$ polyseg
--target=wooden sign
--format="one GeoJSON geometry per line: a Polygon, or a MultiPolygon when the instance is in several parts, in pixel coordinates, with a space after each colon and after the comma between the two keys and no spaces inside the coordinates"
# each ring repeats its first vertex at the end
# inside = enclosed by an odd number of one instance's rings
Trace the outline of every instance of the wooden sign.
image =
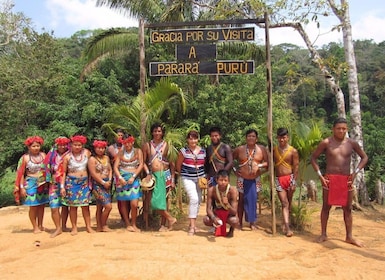
{"type": "Polygon", "coordinates": [[[150,62],[150,76],[166,76],[189,75],[194,74],[223,75],[246,74],[254,74],[254,60],[248,60],[246,61],[242,60],[228,60],[224,61],[218,61],[212,62],[208,61],[184,62],[150,62]]]}

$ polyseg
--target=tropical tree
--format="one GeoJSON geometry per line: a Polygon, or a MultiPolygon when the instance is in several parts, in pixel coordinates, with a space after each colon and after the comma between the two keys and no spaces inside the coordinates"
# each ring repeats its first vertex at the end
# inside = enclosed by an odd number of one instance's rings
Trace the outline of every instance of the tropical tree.
{"type": "Polygon", "coordinates": [[[298,208],[301,202],[301,196],[302,186],[305,177],[305,173],[308,168],[310,164],[310,156],[317,146],[322,139],[322,132],[320,128],[322,124],[312,123],[310,127],[306,124],[302,122],[300,122],[294,127],[291,139],[291,143],[298,151],[300,160],[299,163],[298,180],[299,178],[299,193],[298,208]]]}
{"type": "MultiPolygon", "coordinates": [[[[108,122],[103,125],[103,128],[111,132],[117,128],[122,128],[128,131],[133,135],[140,135],[140,129],[142,124],[141,115],[145,116],[145,130],[147,133],[146,138],[150,137],[151,133],[150,127],[155,122],[160,122],[164,124],[166,128],[165,140],[171,148],[169,151],[171,159],[176,159],[177,151],[176,147],[181,147],[184,142],[182,130],[184,129],[173,127],[174,121],[186,112],[187,101],[187,97],[183,92],[179,86],[172,82],[167,78],[161,78],[158,82],[143,95],[138,95],[130,105],[116,105],[111,108],[108,118],[108,122]]],[[[136,145],[140,145],[147,141],[147,139],[143,139],[139,136],[136,141],[136,145]]]]}

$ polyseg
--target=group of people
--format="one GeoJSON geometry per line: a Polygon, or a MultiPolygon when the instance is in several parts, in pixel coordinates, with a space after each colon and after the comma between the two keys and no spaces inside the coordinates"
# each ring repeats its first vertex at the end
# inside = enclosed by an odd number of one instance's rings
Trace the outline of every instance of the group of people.
{"type": "MultiPolygon", "coordinates": [[[[199,133],[194,130],[188,131],[186,139],[187,145],[180,149],[176,163],[169,160],[169,145],[164,141],[165,129],[161,124],[157,123],[151,126],[152,139],[140,148],[134,148],[135,138],[121,131],[116,131],[116,142],[108,147],[106,141],[98,140],[93,141],[94,154],[84,147],[87,140],[84,136],[77,135],[70,138],[60,137],[55,140],[55,145],[47,155],[40,150],[44,140],[40,136],[29,137],[25,142],[29,152],[20,158],[14,193],[16,198],[24,197],[24,204],[30,206],[29,215],[35,234],[43,230],[44,204],[49,203],[52,210],[52,218],[56,227],[53,237],[61,233],[65,227],[68,213],[71,221],[71,234],[77,234],[77,207],[81,207],[87,231],[92,232],[89,207],[91,191],[97,202],[96,218],[98,231],[110,231],[107,222],[111,209],[111,189],[114,182],[119,211],[128,231],[136,232],[140,231],[136,224],[138,201],[142,196],[140,174],[145,173],[142,182],[154,182],[150,195],[150,207],[161,215],[160,231],[169,231],[177,221],[169,212],[166,201],[167,193],[175,187],[175,175],[178,174],[189,200],[188,209],[189,228],[188,235],[192,236],[200,231],[196,223],[202,198],[202,190],[207,188],[206,215],[203,220],[205,225],[211,227],[216,236],[233,236],[235,229],[243,229],[243,218],[249,223],[250,230],[257,230],[257,205],[258,193],[261,187],[261,175],[269,169],[269,150],[258,142],[258,132],[254,129],[249,129],[246,133],[246,143],[233,149],[221,140],[222,135],[220,127],[213,127],[209,130],[211,143],[207,148],[199,147],[199,133]],[[229,184],[232,171],[236,177],[236,187],[229,184]],[[231,225],[228,232],[225,224],[231,225]]],[[[352,237],[352,186],[355,176],[367,163],[368,158],[356,141],[346,137],[347,123],[345,119],[339,117],[333,125],[333,134],[319,144],[311,158],[311,163],[320,177],[323,188],[323,205],[321,213],[321,224],[322,232],[319,242],[327,241],[326,226],[331,205],[341,205],[344,210],[344,218],[346,226],[346,241],[358,246],[363,245],[352,237]],[[360,156],[361,160],[354,173],[350,174],[351,155],[354,151],[360,156]],[[322,175],[316,160],[323,152],[326,156],[326,176],[322,175]],[[332,200],[331,196],[343,199],[332,200]]],[[[273,149],[273,156],[276,190],[281,203],[283,232],[288,238],[293,235],[290,225],[290,209],[298,175],[299,159],[298,151],[289,144],[289,131],[285,128],[278,128],[277,133],[277,144],[273,149]]]]}

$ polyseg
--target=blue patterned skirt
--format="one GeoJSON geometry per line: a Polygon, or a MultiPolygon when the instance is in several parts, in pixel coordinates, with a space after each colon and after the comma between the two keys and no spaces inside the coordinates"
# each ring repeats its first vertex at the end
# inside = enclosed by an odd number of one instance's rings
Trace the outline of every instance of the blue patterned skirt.
{"type": "MultiPolygon", "coordinates": [[[[134,200],[138,199],[143,196],[140,187],[140,182],[138,178],[135,178],[133,184],[120,185],[120,184],[116,186],[116,198],[117,200],[126,201],[134,200]]],[[[133,173],[122,170],[118,170],[123,178],[127,181],[133,176],[133,173]]]]}
{"type": "Polygon", "coordinates": [[[90,202],[90,195],[91,191],[88,182],[88,177],[84,177],[66,176],[65,185],[66,196],[63,200],[63,205],[76,207],[81,206],[88,206],[90,202]]]}

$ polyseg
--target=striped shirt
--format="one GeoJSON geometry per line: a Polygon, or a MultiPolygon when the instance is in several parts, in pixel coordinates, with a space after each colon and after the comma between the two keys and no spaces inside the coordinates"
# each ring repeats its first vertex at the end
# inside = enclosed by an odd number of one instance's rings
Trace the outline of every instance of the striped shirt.
{"type": "Polygon", "coordinates": [[[204,165],[205,163],[206,153],[205,149],[201,148],[198,154],[196,155],[188,148],[185,147],[180,150],[184,158],[181,169],[181,174],[180,174],[182,177],[195,180],[200,177],[204,177],[205,175],[205,170],[204,165]]]}

